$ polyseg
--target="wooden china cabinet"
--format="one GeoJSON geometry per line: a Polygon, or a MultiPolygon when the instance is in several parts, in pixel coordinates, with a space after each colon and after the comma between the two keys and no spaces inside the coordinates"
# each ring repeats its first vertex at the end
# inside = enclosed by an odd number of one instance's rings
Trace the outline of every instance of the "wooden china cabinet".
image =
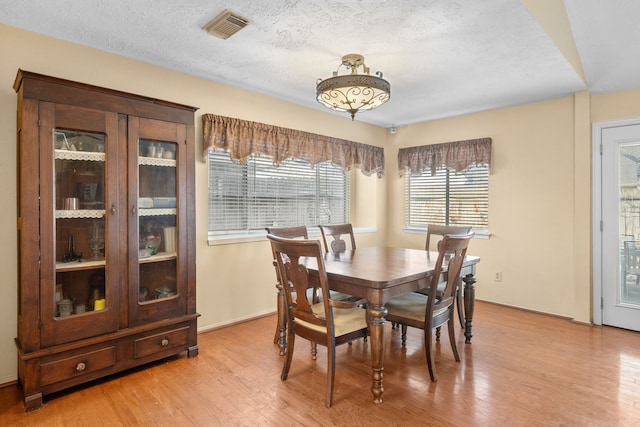
{"type": "Polygon", "coordinates": [[[40,408],[44,395],[185,351],[190,357],[198,355],[195,283],[194,130],[195,108],[19,70],[14,85],[18,101],[17,123],[18,185],[18,334],[17,338],[19,386],[23,387],[25,409],[30,410],[40,408]]]}

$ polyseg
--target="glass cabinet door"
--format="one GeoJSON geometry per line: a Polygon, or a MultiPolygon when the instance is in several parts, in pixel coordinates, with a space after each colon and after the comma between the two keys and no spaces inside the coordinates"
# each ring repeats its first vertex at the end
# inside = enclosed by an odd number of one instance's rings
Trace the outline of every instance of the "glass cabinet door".
{"type": "Polygon", "coordinates": [[[119,318],[119,303],[120,269],[116,267],[120,250],[114,238],[117,234],[119,221],[117,211],[117,183],[109,183],[116,175],[118,160],[117,114],[69,106],[42,103],[41,150],[40,175],[51,179],[42,179],[40,184],[41,212],[40,256],[41,268],[41,341],[45,346],[58,344],[117,330],[119,318]]]}
{"type": "Polygon", "coordinates": [[[186,313],[185,282],[179,269],[184,268],[180,255],[184,249],[181,244],[180,231],[184,225],[184,219],[180,212],[180,188],[185,185],[181,172],[185,161],[181,158],[180,141],[185,126],[150,119],[129,118],[129,163],[137,179],[136,188],[130,188],[129,194],[131,206],[130,227],[138,234],[134,241],[130,241],[130,250],[134,253],[131,270],[130,282],[138,285],[131,289],[130,300],[131,322],[136,324],[186,313]]]}
{"type": "Polygon", "coordinates": [[[54,129],[55,217],[55,259],[56,263],[55,318],[78,315],[93,311],[100,311],[106,309],[105,276],[106,272],[105,253],[105,135],[96,133],[74,131],[63,129],[54,129]]]}
{"type": "Polygon", "coordinates": [[[176,219],[177,215],[176,204],[176,143],[139,139],[138,144],[139,151],[138,164],[139,190],[138,199],[138,220],[139,292],[138,299],[140,303],[174,297],[177,293],[176,268],[176,219]]]}

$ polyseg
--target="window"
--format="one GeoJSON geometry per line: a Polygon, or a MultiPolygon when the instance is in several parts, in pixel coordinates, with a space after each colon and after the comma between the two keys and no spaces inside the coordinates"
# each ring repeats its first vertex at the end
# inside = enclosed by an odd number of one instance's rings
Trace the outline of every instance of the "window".
{"type": "Polygon", "coordinates": [[[417,176],[409,176],[406,182],[406,223],[408,227],[423,227],[428,224],[449,225],[465,225],[483,229],[488,228],[488,187],[489,169],[487,165],[473,165],[459,172],[445,166],[437,167],[436,174],[432,176],[430,169],[426,169],[423,173],[417,176]]]}
{"type": "Polygon", "coordinates": [[[348,173],[330,162],[319,163],[313,168],[309,163],[298,160],[286,160],[276,168],[270,157],[262,155],[250,155],[244,164],[231,160],[228,152],[211,150],[209,157],[209,235],[226,234],[242,232],[261,231],[268,226],[285,226],[349,223],[349,186],[348,173]]]}

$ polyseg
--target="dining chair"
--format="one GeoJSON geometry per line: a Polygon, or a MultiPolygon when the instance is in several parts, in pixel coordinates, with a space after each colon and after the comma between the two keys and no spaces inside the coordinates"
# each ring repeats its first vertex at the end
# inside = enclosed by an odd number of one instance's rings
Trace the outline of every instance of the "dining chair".
{"type": "Polygon", "coordinates": [[[344,224],[334,225],[319,225],[323,240],[325,250],[327,253],[332,252],[343,252],[349,249],[356,249],[356,244],[352,225],[349,223],[344,224]],[[342,237],[345,235],[349,235],[350,239],[350,247],[348,246],[346,240],[342,237]],[[331,238],[328,243],[328,238],[331,238]]]}
{"type": "MultiPolygon", "coordinates": [[[[462,235],[470,233],[472,228],[471,226],[457,226],[428,224],[427,231],[425,250],[430,251],[431,235],[443,236],[448,234],[453,235],[462,235]]],[[[465,323],[463,307],[462,288],[462,284],[461,281],[458,285],[456,296],[456,305],[458,317],[461,327],[464,328],[465,323]]],[[[441,240],[439,240],[436,245],[436,250],[438,250],[441,240]]]]}
{"type": "MultiPolygon", "coordinates": [[[[444,225],[428,224],[427,229],[426,242],[425,246],[425,250],[430,251],[431,236],[434,235],[443,236],[447,234],[454,235],[462,235],[467,234],[471,232],[472,226],[456,226],[444,225]]],[[[440,242],[439,240],[436,245],[436,250],[440,249],[439,248],[440,242]]]]}
{"type": "MultiPolygon", "coordinates": [[[[334,225],[319,225],[323,240],[323,242],[326,253],[344,252],[348,249],[355,250],[356,246],[354,234],[352,225],[349,223],[344,224],[334,225]],[[350,242],[348,246],[343,236],[348,234],[350,237],[350,242]],[[329,245],[327,240],[328,238],[332,238],[329,245]]],[[[332,299],[349,299],[353,298],[351,295],[331,290],[331,295],[332,299]]],[[[365,336],[365,341],[367,340],[365,336]]]]}
{"type": "Polygon", "coordinates": [[[449,337],[455,360],[459,363],[460,359],[457,349],[453,321],[453,310],[454,300],[459,281],[460,275],[468,245],[473,233],[463,235],[445,235],[441,243],[433,274],[431,278],[428,295],[417,292],[409,293],[392,298],[386,304],[387,312],[386,319],[390,321],[401,325],[401,332],[402,346],[406,345],[407,326],[424,329],[424,339],[427,364],[430,376],[432,381],[438,381],[435,367],[433,343],[433,331],[447,323],[448,327],[449,337]],[[443,265],[446,260],[446,284],[443,293],[437,293],[440,276],[443,271],[443,265]]]}
{"type": "MultiPolygon", "coordinates": [[[[286,308],[283,288],[276,261],[275,254],[272,250],[273,260],[273,264],[275,268],[276,274],[277,304],[277,324],[274,339],[274,343],[279,345],[280,351],[280,355],[284,355],[286,347],[286,308]]],[[[292,226],[290,227],[266,227],[267,233],[273,235],[284,238],[296,239],[308,239],[308,232],[306,226],[292,226]]]]}
{"type": "Polygon", "coordinates": [[[296,335],[315,343],[327,347],[327,372],[325,406],[330,407],[332,403],[335,373],[336,346],[368,335],[368,324],[365,310],[359,307],[360,301],[333,300],[330,296],[327,275],[324,264],[323,252],[319,241],[285,239],[268,234],[275,256],[285,295],[287,314],[287,350],[281,376],[282,382],[287,379],[292,360],[296,335]],[[314,259],[317,266],[317,279],[321,292],[321,302],[316,302],[305,292],[312,279],[305,264],[314,259]]]}

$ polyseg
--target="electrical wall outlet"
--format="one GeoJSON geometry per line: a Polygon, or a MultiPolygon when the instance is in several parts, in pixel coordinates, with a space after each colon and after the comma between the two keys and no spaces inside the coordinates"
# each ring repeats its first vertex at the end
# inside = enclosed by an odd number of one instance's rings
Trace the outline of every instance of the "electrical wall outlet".
{"type": "Polygon", "coordinates": [[[494,281],[498,282],[502,282],[502,272],[496,272],[495,274],[494,281]]]}

